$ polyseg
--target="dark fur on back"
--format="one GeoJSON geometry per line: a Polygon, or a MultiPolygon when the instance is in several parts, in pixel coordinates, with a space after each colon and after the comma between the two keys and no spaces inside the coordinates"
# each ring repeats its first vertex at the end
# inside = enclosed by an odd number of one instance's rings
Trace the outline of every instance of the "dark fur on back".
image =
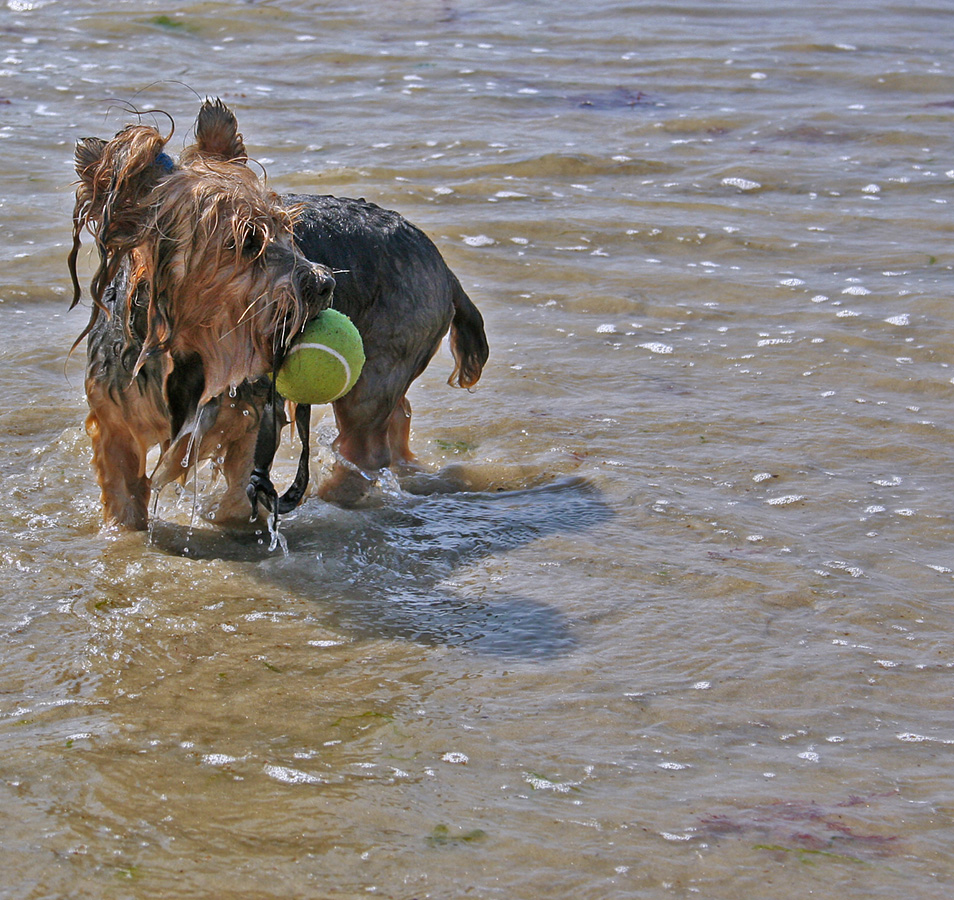
{"type": "Polygon", "coordinates": [[[461,329],[470,343],[465,347],[451,342],[457,365],[448,382],[471,388],[478,380],[489,353],[481,317],[434,245],[423,232],[396,213],[363,200],[322,196],[288,195],[284,199],[299,208],[294,232],[300,249],[310,260],[327,259],[336,273],[336,289],[333,306],[348,315],[373,344],[395,343],[402,358],[423,368],[435,344],[457,318],[465,319],[469,326],[461,329]]]}

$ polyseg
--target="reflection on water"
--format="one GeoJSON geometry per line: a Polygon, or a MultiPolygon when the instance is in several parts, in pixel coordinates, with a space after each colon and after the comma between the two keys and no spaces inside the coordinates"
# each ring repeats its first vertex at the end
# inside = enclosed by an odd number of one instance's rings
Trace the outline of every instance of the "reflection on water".
{"type": "Polygon", "coordinates": [[[259,560],[254,576],[303,598],[326,603],[334,626],[358,639],[392,638],[472,648],[483,652],[519,658],[543,658],[569,651],[575,645],[568,620],[558,607],[532,600],[499,595],[490,585],[476,583],[460,574],[486,556],[502,554],[554,533],[575,533],[606,521],[613,515],[597,490],[578,477],[534,489],[487,494],[456,494],[424,499],[406,498],[403,502],[371,511],[312,518],[307,507],[282,529],[290,552],[269,552],[259,536],[231,537],[161,523],[153,529],[152,542],[163,551],[184,554],[193,559],[259,560]],[[452,588],[459,579],[464,590],[458,595],[452,588]]]}

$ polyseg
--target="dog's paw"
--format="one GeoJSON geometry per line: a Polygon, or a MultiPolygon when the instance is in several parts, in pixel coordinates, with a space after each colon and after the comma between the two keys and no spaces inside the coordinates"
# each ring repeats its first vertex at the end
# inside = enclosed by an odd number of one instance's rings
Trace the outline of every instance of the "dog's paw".
{"type": "Polygon", "coordinates": [[[331,473],[318,488],[318,496],[324,501],[346,508],[355,508],[362,504],[368,497],[377,480],[377,473],[366,472],[343,460],[338,460],[331,473]]]}
{"type": "Polygon", "coordinates": [[[276,509],[278,502],[278,494],[267,472],[257,469],[251,475],[246,491],[247,498],[251,505],[251,518],[255,519],[259,514],[259,504],[268,512],[272,512],[276,509]]]}

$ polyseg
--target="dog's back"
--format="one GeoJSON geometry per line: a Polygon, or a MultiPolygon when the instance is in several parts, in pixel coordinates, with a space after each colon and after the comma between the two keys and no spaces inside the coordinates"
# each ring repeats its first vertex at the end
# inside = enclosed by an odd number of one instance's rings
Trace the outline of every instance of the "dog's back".
{"type": "MultiPolygon", "coordinates": [[[[371,471],[393,464],[414,461],[408,443],[410,407],[405,395],[412,381],[423,372],[449,328],[456,365],[452,379],[462,387],[472,387],[479,378],[489,353],[482,317],[429,237],[401,216],[366,201],[329,196],[287,195],[282,200],[295,210],[295,237],[303,255],[332,269],[336,283],[332,305],[352,319],[364,339],[367,361],[355,389],[334,404],[339,430],[336,450],[352,464],[371,471]]],[[[354,498],[333,479],[321,494],[344,503],[354,498]]],[[[345,469],[336,481],[348,480],[345,469]]]]}
{"type": "Polygon", "coordinates": [[[306,257],[328,266],[335,272],[336,284],[333,306],[349,316],[367,340],[380,332],[385,342],[401,348],[400,355],[404,363],[427,362],[435,344],[452,324],[457,335],[453,339],[455,356],[459,352],[457,377],[460,387],[471,387],[477,382],[489,353],[482,317],[433,243],[421,230],[396,213],[366,201],[330,196],[286,195],[283,202],[300,210],[295,226],[296,241],[306,257]]]}

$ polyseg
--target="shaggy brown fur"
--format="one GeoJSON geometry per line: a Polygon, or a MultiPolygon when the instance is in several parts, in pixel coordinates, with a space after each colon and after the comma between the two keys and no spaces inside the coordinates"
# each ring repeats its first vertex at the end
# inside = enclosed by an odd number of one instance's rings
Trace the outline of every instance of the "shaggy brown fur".
{"type": "Polygon", "coordinates": [[[250,516],[245,491],[264,389],[255,381],[272,370],[283,349],[309,318],[328,306],[334,282],[329,270],[304,258],[293,241],[293,212],[265,187],[247,163],[247,155],[233,115],[221,102],[205,103],[197,121],[196,142],[182,153],[178,166],[163,152],[168,139],[148,125],[129,125],[108,142],[95,138],[81,140],[76,149],[77,190],[70,261],[75,306],[80,295],[75,262],[84,231],[93,234],[100,262],[89,285],[93,303],[90,321],[80,338],[88,335],[87,395],[90,411],[87,420],[106,521],[137,529],[145,528],[150,489],[179,478],[200,459],[213,457],[226,475],[227,495],[221,506],[225,518],[250,516]],[[153,480],[146,475],[146,453],[158,444],[162,455],[153,480]]]}

